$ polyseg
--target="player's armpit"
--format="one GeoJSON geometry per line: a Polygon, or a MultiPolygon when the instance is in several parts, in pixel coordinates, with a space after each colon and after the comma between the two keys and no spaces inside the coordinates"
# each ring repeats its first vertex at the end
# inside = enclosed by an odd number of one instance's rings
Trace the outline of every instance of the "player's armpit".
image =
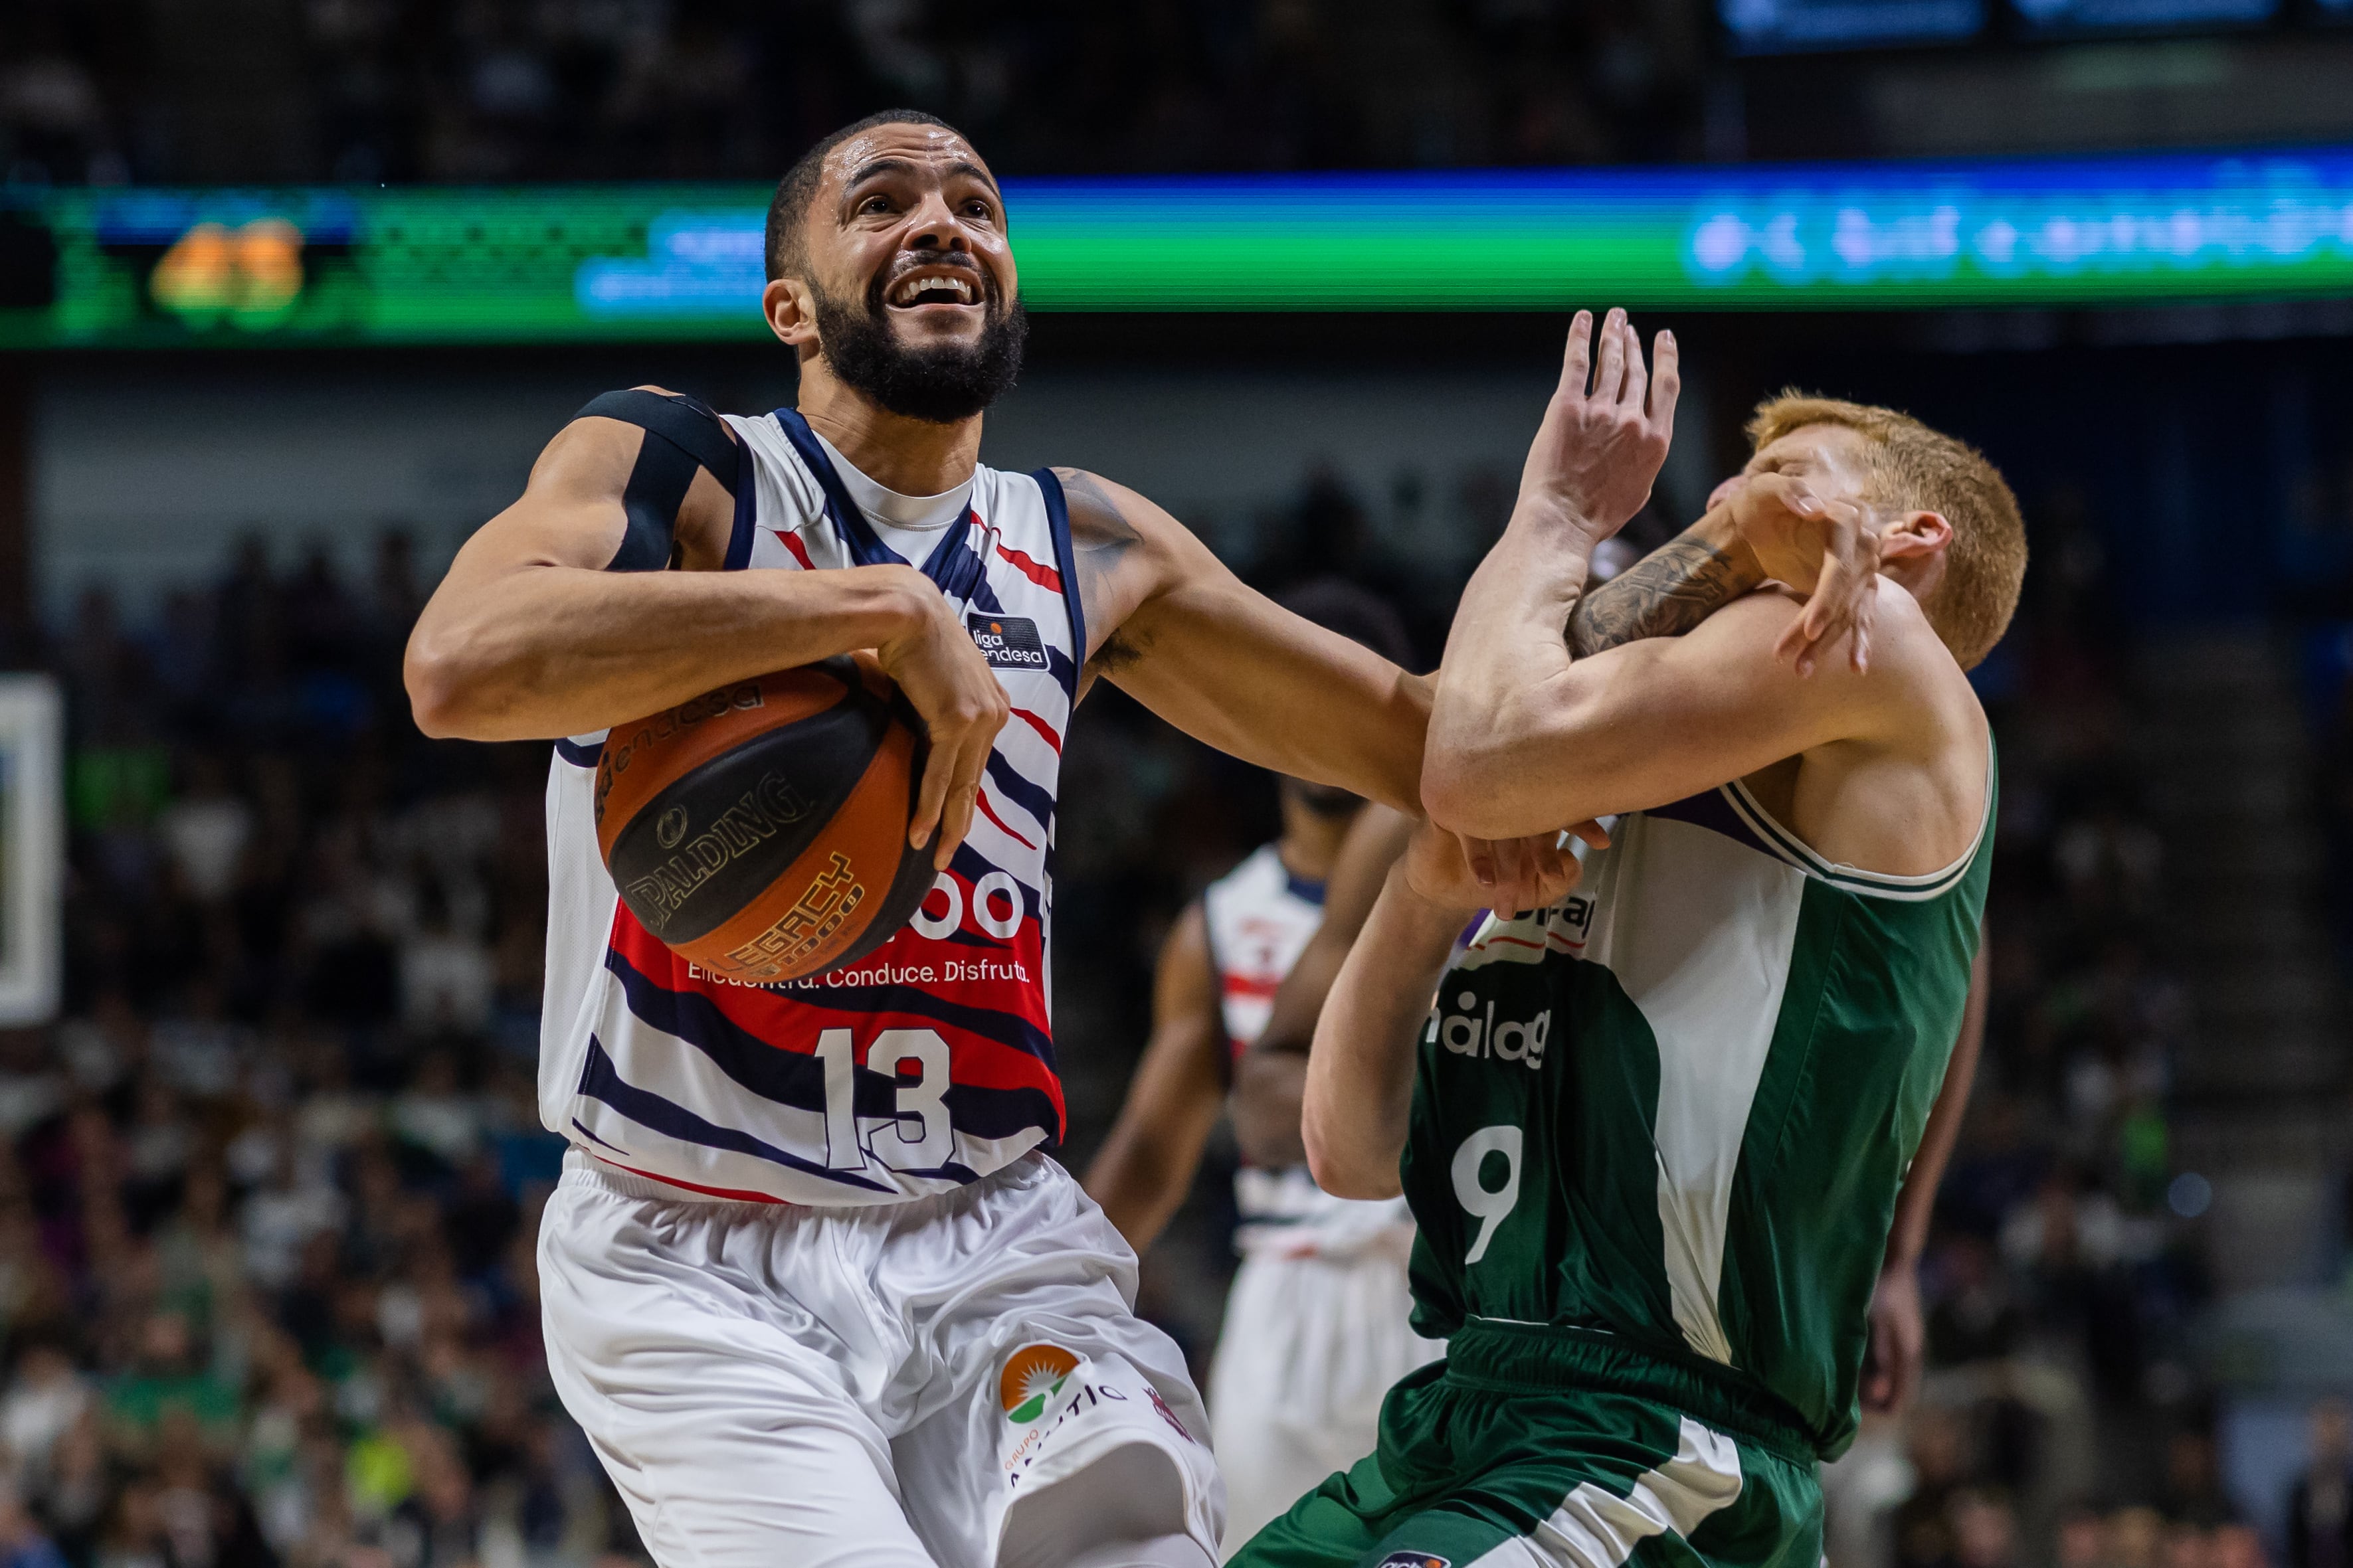
{"type": "Polygon", "coordinates": [[[1431,686],[1339,634],[1314,626],[1244,584],[1175,518],[1134,492],[1080,470],[1059,470],[1068,501],[1083,609],[1092,647],[1087,670],[1103,676],[1187,733],[1245,761],[1314,783],[1336,785],[1400,808],[1417,809],[1418,778],[1431,686]]]}
{"type": "MultiPolygon", "coordinates": [[[[1739,599],[1682,637],[1633,642],[1511,688],[1474,713],[1445,713],[1446,690],[1424,777],[1424,799],[1436,821],[1455,831],[1487,838],[1520,837],[1577,821],[1659,805],[1706,790],[1825,744],[1895,735],[1919,721],[1902,709],[1924,684],[1901,656],[1865,674],[1836,660],[1807,678],[1774,650],[1800,607],[1788,595],[1769,593],[1739,599]]],[[[1884,618],[1915,622],[1913,641],[1934,637],[1917,606],[1902,590],[1885,586],[1884,618]]]]}
{"type": "Polygon", "coordinates": [[[1155,972],[1153,1033],[1135,1071],[1120,1115],[1084,1178],[1083,1185],[1139,1255],[1146,1250],[1185,1199],[1226,1093],[1226,1040],[1202,906],[1188,905],[1164,943],[1155,972]]]}

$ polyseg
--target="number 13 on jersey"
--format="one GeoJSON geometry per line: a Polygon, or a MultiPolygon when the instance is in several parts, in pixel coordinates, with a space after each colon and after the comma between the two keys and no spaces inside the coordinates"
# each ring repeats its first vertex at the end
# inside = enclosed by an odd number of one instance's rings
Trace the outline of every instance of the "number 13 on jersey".
{"type": "Polygon", "coordinates": [[[944,1164],[954,1151],[953,1131],[944,1096],[950,1084],[950,1046],[935,1030],[895,1027],[881,1032],[867,1051],[864,1069],[898,1079],[902,1068],[912,1062],[919,1073],[914,1082],[898,1081],[893,1114],[887,1120],[869,1119],[874,1123],[862,1137],[856,1105],[857,1062],[852,1031],[845,1026],[822,1030],[814,1054],[823,1065],[828,1168],[841,1171],[863,1170],[873,1160],[894,1171],[929,1171],[944,1164]]]}

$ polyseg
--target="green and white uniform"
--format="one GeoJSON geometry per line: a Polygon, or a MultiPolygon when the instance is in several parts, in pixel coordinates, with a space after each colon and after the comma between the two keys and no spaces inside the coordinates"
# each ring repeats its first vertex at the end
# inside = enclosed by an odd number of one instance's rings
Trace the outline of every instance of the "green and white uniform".
{"type": "Polygon", "coordinates": [[[1903,1179],[1941,1084],[1966,1000],[1990,860],[1993,785],[1989,772],[1984,821],[1968,853],[1930,877],[1887,877],[1827,863],[1771,818],[1741,784],[1620,819],[1576,892],[1550,910],[1485,924],[1443,982],[1420,1054],[1402,1183],[1419,1228],[1411,1270],[1419,1332],[1450,1339],[1449,1358],[1400,1382],[1385,1405],[1379,1452],[1312,1492],[1235,1559],[1252,1567],[1614,1568],[1636,1555],[1653,1564],[1815,1568],[1822,1548],[1815,1464],[1852,1441],[1871,1298],[1903,1179]]]}

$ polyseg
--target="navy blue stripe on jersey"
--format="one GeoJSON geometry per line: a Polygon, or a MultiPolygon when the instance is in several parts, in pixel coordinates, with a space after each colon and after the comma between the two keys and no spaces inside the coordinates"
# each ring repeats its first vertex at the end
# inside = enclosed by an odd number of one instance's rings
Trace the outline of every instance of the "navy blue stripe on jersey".
{"type": "Polygon", "coordinates": [[[600,1041],[591,1037],[579,1092],[607,1105],[636,1123],[678,1141],[753,1156],[792,1170],[876,1192],[888,1192],[890,1188],[850,1173],[830,1170],[740,1131],[716,1125],[673,1101],[623,1081],[600,1041]]]}
{"type": "Polygon", "coordinates": [[[976,849],[968,839],[959,845],[951,861],[951,868],[970,883],[976,884],[991,874],[1003,873],[1020,891],[1024,912],[1028,918],[1042,920],[1042,904],[1039,889],[1032,887],[1015,872],[996,865],[976,849]]]}
{"type": "Polygon", "coordinates": [[[748,567],[754,542],[757,508],[757,489],[754,464],[749,443],[739,437],[736,441],[738,468],[734,489],[734,509],[729,545],[723,563],[724,571],[741,571],[748,567]]]}
{"type": "MultiPolygon", "coordinates": [[[[1050,671],[1074,704],[1077,699],[1079,678],[1079,668],[1061,649],[1049,646],[1047,650],[1050,671]]],[[[1076,594],[1066,591],[1064,597],[1071,605],[1076,606],[1076,594]]],[[[1074,617],[1078,613],[1074,607],[1072,611],[1074,617]]]]}
{"type": "MultiPolygon", "coordinates": [[[[640,972],[617,952],[608,952],[607,964],[619,981],[633,1016],[699,1049],[733,1080],[764,1100],[820,1113],[825,1106],[823,1064],[809,1053],[780,1048],[735,1024],[703,994],[673,992],[640,972]]],[[[818,1006],[837,1013],[887,1012],[947,1024],[1052,1065],[1052,1046],[1042,1031],[1017,1015],[952,1002],[912,987],[887,985],[826,987],[818,1006]]],[[[1054,1126],[1050,1100],[1035,1089],[976,1088],[977,1119],[955,1122],[959,1128],[988,1139],[1011,1136],[1030,1126],[1054,1126]]],[[[890,1115],[894,1108],[892,1079],[861,1070],[853,1079],[860,1114],[890,1115]]]]}
{"type": "MultiPolygon", "coordinates": [[[[1065,495],[1059,477],[1050,467],[1035,470],[1031,476],[1039,486],[1053,539],[1056,560],[1071,632],[1071,645],[1080,662],[1086,658],[1087,644],[1081,587],[1075,563],[1075,552],[1065,495]]],[[[1075,692],[1074,679],[1069,689],[1075,692]]]]}
{"type": "MultiPolygon", "coordinates": [[[[826,495],[828,511],[859,565],[911,564],[883,544],[842,482],[828,454],[805,418],[793,409],[780,408],[774,413],[777,423],[826,495]]],[[[978,595],[988,595],[984,579],[985,567],[968,542],[975,518],[968,504],[960,523],[947,531],[920,569],[944,595],[988,613],[1001,613],[991,594],[986,602],[978,595]]]]}
{"type": "Polygon", "coordinates": [[[1027,812],[1042,829],[1050,824],[1055,804],[1054,796],[1050,792],[1018,774],[1005,760],[1001,752],[992,749],[987,757],[985,770],[988,778],[1001,795],[1027,812]]]}
{"type": "Polygon", "coordinates": [[[1326,883],[1300,876],[1285,868],[1286,889],[1293,897],[1320,908],[1324,905],[1326,896],[1326,883]]]}
{"type": "Polygon", "coordinates": [[[592,769],[597,765],[602,745],[585,746],[566,739],[558,738],[554,743],[554,752],[565,762],[575,766],[592,769]]]}
{"type": "Polygon", "coordinates": [[[1642,812],[1643,816],[1683,822],[1718,833],[1771,858],[1783,858],[1779,852],[1763,840],[1737,813],[1721,789],[1713,789],[1642,812]]]}

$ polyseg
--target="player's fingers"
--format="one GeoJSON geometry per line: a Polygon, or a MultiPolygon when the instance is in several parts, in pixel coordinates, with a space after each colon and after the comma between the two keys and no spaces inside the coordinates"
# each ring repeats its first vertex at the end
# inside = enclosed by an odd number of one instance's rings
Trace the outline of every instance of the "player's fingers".
{"type": "Polygon", "coordinates": [[[1624,324],[1623,331],[1626,369],[1624,384],[1620,399],[1620,406],[1641,414],[1646,407],[1650,384],[1650,373],[1646,367],[1638,332],[1630,320],[1624,324]]]}
{"type": "Polygon", "coordinates": [[[1567,829],[1568,833],[1595,848],[1607,848],[1609,843],[1609,835],[1598,821],[1589,819],[1579,823],[1567,829]]]}
{"type": "Polygon", "coordinates": [[[960,750],[944,801],[942,837],[934,857],[935,868],[944,870],[970,829],[976,811],[978,794],[994,740],[993,728],[968,737],[960,750]]]}
{"type": "Polygon", "coordinates": [[[1675,409],[1680,392],[1679,357],[1676,342],[1671,331],[1662,330],[1654,338],[1651,369],[1651,383],[1648,410],[1650,421],[1655,432],[1662,436],[1672,436],[1675,409]]]}
{"type": "Polygon", "coordinates": [[[1493,845],[1489,841],[1464,835],[1456,835],[1463,857],[1474,882],[1482,889],[1492,889],[1496,883],[1497,868],[1493,845]]]}
{"type": "Polygon", "coordinates": [[[940,821],[955,769],[955,748],[953,742],[935,736],[929,749],[910,823],[909,842],[915,849],[924,847],[940,821]]]}
{"type": "Polygon", "coordinates": [[[1625,369],[1624,311],[1612,307],[1601,329],[1598,364],[1591,396],[1597,402],[1614,402],[1620,395],[1625,369]]]}
{"type": "Polygon", "coordinates": [[[1592,316],[1588,310],[1579,310],[1572,320],[1566,344],[1563,371],[1559,389],[1561,394],[1578,398],[1584,397],[1590,366],[1592,316]]]}

